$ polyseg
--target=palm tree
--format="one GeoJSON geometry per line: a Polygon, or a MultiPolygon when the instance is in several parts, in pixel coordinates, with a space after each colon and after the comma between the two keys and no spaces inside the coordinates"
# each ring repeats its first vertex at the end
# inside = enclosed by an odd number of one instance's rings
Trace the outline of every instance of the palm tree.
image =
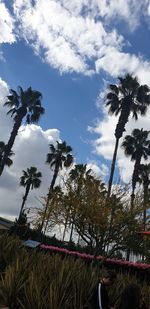
{"type": "Polygon", "coordinates": [[[147,160],[149,155],[150,155],[150,140],[148,140],[148,136],[150,132],[142,129],[134,129],[131,135],[127,135],[124,139],[122,146],[124,149],[126,155],[131,157],[131,161],[135,161],[134,168],[132,176],[132,185],[131,204],[131,212],[132,214],[133,207],[133,203],[134,201],[136,184],[138,180],[139,171],[140,167],[141,160],[143,157],[146,161],[147,160]]]}
{"type": "Polygon", "coordinates": [[[129,74],[127,74],[124,78],[118,77],[119,83],[120,84],[116,85],[109,84],[109,91],[106,96],[106,104],[109,108],[109,113],[115,115],[115,116],[119,115],[118,123],[117,123],[115,131],[115,135],[116,139],[114,152],[111,166],[111,170],[108,185],[108,192],[107,196],[110,196],[113,178],[118,148],[120,138],[121,138],[125,130],[126,123],[128,122],[130,114],[132,113],[132,117],[136,120],[138,119],[138,114],[145,115],[147,108],[150,103],[150,88],[146,85],[140,85],[137,78],[129,74]]]}
{"type": "Polygon", "coordinates": [[[81,191],[80,190],[81,184],[80,182],[82,182],[86,179],[92,180],[98,184],[99,184],[100,190],[105,194],[106,192],[105,185],[100,179],[96,179],[93,174],[91,168],[88,169],[87,166],[87,164],[76,164],[72,170],[71,170],[69,174],[71,181],[75,181],[75,180],[79,179],[78,184],[77,190],[81,191]]]}
{"type": "Polygon", "coordinates": [[[40,179],[42,176],[41,172],[38,172],[36,167],[32,167],[32,166],[29,168],[27,168],[27,171],[23,170],[23,174],[20,178],[20,185],[26,188],[25,191],[25,196],[24,194],[23,199],[20,212],[19,217],[20,218],[23,212],[24,206],[28,196],[30,189],[32,190],[40,187],[41,181],[41,179],[40,179]]]}
{"type": "MultiPolygon", "coordinates": [[[[49,145],[50,151],[47,155],[46,163],[50,165],[50,168],[54,167],[54,172],[47,197],[47,201],[46,203],[45,210],[41,226],[41,230],[42,230],[44,223],[49,202],[50,198],[51,198],[51,194],[55,184],[60,168],[61,169],[64,167],[68,168],[69,167],[70,167],[73,162],[73,156],[69,153],[72,152],[72,148],[69,145],[68,146],[64,140],[61,144],[57,140],[57,144],[56,147],[52,144],[49,145]]],[[[45,229],[46,231],[46,226],[45,229]]]]}
{"type": "Polygon", "coordinates": [[[69,174],[72,181],[79,177],[80,177],[82,181],[84,178],[85,177],[92,176],[91,174],[92,170],[91,169],[87,169],[87,164],[77,164],[77,166],[76,164],[72,170],[71,170],[69,174]]]}
{"type": "MultiPolygon", "coordinates": [[[[91,184],[94,183],[99,187],[100,191],[104,196],[106,192],[104,183],[99,179],[96,179],[92,173],[92,169],[88,169],[86,164],[78,164],[76,165],[75,165],[74,169],[71,170],[69,174],[71,182],[73,184],[76,196],[80,196],[82,195],[81,191],[85,189],[82,189],[87,186],[87,185],[88,180],[91,184]]],[[[71,242],[72,240],[73,232],[75,223],[74,225],[74,222],[76,217],[76,213],[74,210],[74,213],[72,215],[72,221],[71,226],[70,237],[69,241],[71,242]]]]}
{"type": "Polygon", "coordinates": [[[143,214],[143,229],[146,230],[146,211],[148,203],[149,197],[149,193],[150,177],[150,163],[148,164],[140,164],[139,170],[138,181],[139,183],[143,185],[144,196],[143,205],[144,206],[143,209],[144,209],[143,214]]]}
{"type": "Polygon", "coordinates": [[[25,121],[27,124],[36,123],[38,122],[41,116],[44,112],[44,108],[41,105],[42,94],[39,91],[33,90],[30,86],[27,90],[23,91],[23,90],[19,85],[18,89],[18,93],[15,91],[11,89],[10,92],[11,93],[7,96],[7,100],[4,105],[11,109],[6,114],[10,114],[14,121],[14,125],[7,144],[5,147],[5,151],[4,152],[3,157],[0,163],[0,176],[2,173],[8,157],[12,148],[19,129],[22,123],[23,118],[26,117],[26,121],[25,121]]]}
{"type": "MultiPolygon", "coordinates": [[[[81,193],[80,192],[82,185],[81,183],[83,183],[84,179],[87,177],[91,178],[92,177],[91,173],[92,171],[91,169],[87,169],[87,165],[85,164],[77,164],[77,166],[76,164],[72,170],[71,170],[69,174],[71,181],[76,181],[74,180],[79,179],[79,182],[77,182],[81,184],[77,186],[77,195],[81,193]]],[[[72,240],[74,225],[75,213],[74,213],[72,221],[70,235],[69,242],[72,242],[72,240]]],[[[67,224],[68,218],[66,218],[65,228],[66,230],[66,226],[67,224]]],[[[65,230],[64,231],[65,233],[65,230]]]]}
{"type": "MultiPolygon", "coordinates": [[[[4,142],[2,141],[0,141],[0,165],[1,163],[1,162],[3,159],[4,154],[6,149],[6,146],[4,142]]],[[[5,162],[5,166],[6,164],[9,168],[13,163],[13,162],[11,158],[10,157],[15,154],[11,151],[10,151],[9,155],[6,160],[5,162]]]]}

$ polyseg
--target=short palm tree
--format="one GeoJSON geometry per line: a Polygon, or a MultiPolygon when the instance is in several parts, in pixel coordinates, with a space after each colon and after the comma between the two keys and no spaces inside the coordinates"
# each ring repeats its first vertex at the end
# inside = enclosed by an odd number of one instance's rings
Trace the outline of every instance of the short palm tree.
{"type": "MultiPolygon", "coordinates": [[[[81,191],[82,184],[85,178],[87,177],[91,178],[92,177],[91,173],[92,171],[91,169],[87,169],[87,165],[85,164],[77,164],[77,166],[76,164],[72,170],[71,170],[69,174],[71,181],[76,181],[74,180],[79,179],[78,186],[76,189],[77,191],[77,195],[80,194],[80,189],[81,191]]],[[[75,212],[72,219],[72,221],[70,235],[69,241],[71,242],[72,240],[74,226],[75,212]]],[[[66,220],[66,226],[67,224],[68,217],[66,220]]]]}
{"type": "Polygon", "coordinates": [[[55,184],[60,168],[61,169],[64,167],[69,168],[73,162],[73,156],[69,153],[72,152],[72,148],[69,145],[68,146],[64,140],[61,144],[57,140],[57,144],[56,147],[52,144],[49,145],[50,151],[47,155],[46,163],[51,166],[50,167],[50,168],[54,167],[54,172],[47,197],[47,201],[46,203],[45,210],[41,226],[41,230],[42,230],[44,223],[48,206],[51,196],[51,194],[55,184]]]}
{"type": "MultiPolygon", "coordinates": [[[[1,161],[3,160],[3,158],[6,148],[6,146],[4,142],[2,141],[0,141],[0,163],[1,165],[1,161]]],[[[10,157],[15,154],[11,151],[10,152],[5,162],[5,165],[9,167],[13,164],[13,162],[11,158],[10,157]]]]}
{"type": "Polygon", "coordinates": [[[31,87],[24,91],[23,90],[19,85],[18,89],[18,93],[15,91],[11,89],[10,92],[11,93],[7,96],[7,100],[4,105],[11,109],[6,114],[10,114],[14,121],[14,125],[7,144],[6,143],[4,154],[2,159],[0,163],[0,176],[2,173],[8,157],[12,148],[19,129],[21,125],[24,118],[26,118],[26,122],[27,124],[36,123],[38,122],[41,116],[44,112],[44,108],[41,105],[42,94],[38,91],[34,90],[33,91],[31,87]]]}
{"type": "MultiPolygon", "coordinates": [[[[84,192],[84,188],[87,187],[87,183],[95,184],[102,194],[105,195],[106,191],[104,183],[99,179],[95,178],[93,174],[92,176],[92,169],[88,168],[87,165],[88,164],[78,164],[74,166],[74,167],[70,172],[69,174],[71,182],[72,183],[74,188],[75,194],[77,197],[82,196],[82,189],[84,192]]],[[[71,243],[73,234],[74,227],[74,223],[76,216],[76,212],[74,211],[72,215],[71,221],[71,225],[70,238],[69,240],[71,243]]]]}
{"type": "Polygon", "coordinates": [[[110,175],[108,185],[108,197],[110,196],[115,166],[119,141],[123,134],[125,130],[126,123],[128,122],[130,114],[132,114],[132,116],[136,121],[138,118],[138,114],[145,115],[145,114],[150,103],[150,88],[146,85],[140,85],[136,77],[129,74],[127,74],[124,78],[118,77],[119,82],[118,85],[109,85],[109,91],[106,96],[106,104],[109,108],[109,113],[115,115],[115,116],[119,115],[118,123],[117,123],[115,131],[115,135],[116,139],[114,152],[111,167],[110,175]]]}
{"type": "Polygon", "coordinates": [[[134,201],[136,184],[138,180],[139,171],[140,167],[141,160],[143,157],[146,161],[147,160],[150,154],[150,140],[148,140],[148,136],[150,132],[142,129],[134,129],[131,135],[127,135],[124,139],[122,146],[124,149],[126,155],[131,157],[131,161],[135,161],[134,168],[132,176],[132,185],[131,204],[131,213],[133,209],[133,203],[134,201]]]}
{"type": "Polygon", "coordinates": [[[146,210],[148,205],[149,197],[149,193],[150,177],[150,163],[148,164],[140,164],[138,178],[138,182],[143,185],[143,191],[144,195],[143,206],[144,211],[143,212],[143,229],[146,230],[146,210]]]}
{"type": "Polygon", "coordinates": [[[40,179],[42,176],[41,172],[38,172],[36,167],[32,167],[32,166],[29,168],[27,168],[27,171],[23,170],[23,174],[20,178],[20,185],[24,187],[25,187],[25,196],[24,194],[23,199],[20,212],[19,217],[20,218],[23,212],[26,201],[30,190],[31,188],[31,190],[39,188],[41,183],[41,179],[40,179]]]}
{"type": "Polygon", "coordinates": [[[91,169],[87,169],[87,165],[85,164],[77,164],[77,166],[76,164],[72,170],[71,170],[69,174],[71,179],[74,180],[79,177],[81,177],[81,179],[82,179],[87,176],[91,176],[92,169],[91,171],[91,169]]]}

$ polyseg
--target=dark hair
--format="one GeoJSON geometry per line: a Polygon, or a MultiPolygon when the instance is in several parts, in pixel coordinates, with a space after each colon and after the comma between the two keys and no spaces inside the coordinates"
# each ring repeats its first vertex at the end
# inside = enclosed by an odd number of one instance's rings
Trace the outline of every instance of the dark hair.
{"type": "Polygon", "coordinates": [[[108,270],[106,275],[107,276],[105,277],[110,279],[110,281],[115,281],[117,276],[116,277],[116,273],[114,271],[110,270],[108,270]]]}
{"type": "Polygon", "coordinates": [[[128,284],[124,289],[120,297],[120,299],[117,306],[116,305],[116,309],[130,309],[128,308],[135,309],[140,309],[140,304],[141,292],[140,287],[136,284],[128,284]]]}

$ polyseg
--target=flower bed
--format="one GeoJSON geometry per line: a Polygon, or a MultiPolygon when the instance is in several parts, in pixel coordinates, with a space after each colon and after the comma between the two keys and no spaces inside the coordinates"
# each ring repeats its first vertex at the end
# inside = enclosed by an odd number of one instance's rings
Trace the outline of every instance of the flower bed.
{"type": "Polygon", "coordinates": [[[95,260],[100,261],[104,261],[105,265],[109,266],[125,268],[130,270],[131,269],[144,271],[142,270],[148,270],[149,273],[150,271],[150,264],[140,263],[135,263],[123,260],[121,260],[113,258],[112,259],[108,258],[105,259],[104,257],[100,256],[96,256],[84,253],[77,252],[75,251],[71,251],[67,249],[58,247],[41,244],[40,247],[43,250],[48,250],[52,252],[64,254],[69,255],[75,257],[84,259],[86,261],[93,261],[95,260]]]}

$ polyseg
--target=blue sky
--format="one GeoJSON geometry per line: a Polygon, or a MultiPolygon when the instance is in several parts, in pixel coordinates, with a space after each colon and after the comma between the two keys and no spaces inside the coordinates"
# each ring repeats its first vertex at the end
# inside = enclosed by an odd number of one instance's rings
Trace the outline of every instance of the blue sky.
{"type": "Polygon", "coordinates": [[[54,69],[42,61],[39,57],[35,55],[30,47],[24,42],[22,41],[16,44],[3,46],[3,52],[6,60],[1,62],[1,77],[15,90],[19,84],[25,89],[31,85],[33,89],[39,90],[43,95],[43,103],[46,111],[45,115],[41,118],[40,124],[43,129],[56,128],[60,130],[61,134],[61,139],[66,140],[73,148],[78,161],[85,162],[89,156],[89,158],[94,158],[91,152],[91,134],[87,130],[88,125],[93,125],[94,120],[97,118],[99,112],[96,107],[96,102],[102,82],[102,74],[89,77],[74,73],[65,73],[61,74],[58,70],[54,69]]]}
{"type": "MultiPolygon", "coordinates": [[[[22,127],[14,146],[15,155],[13,168],[5,171],[0,181],[1,185],[0,193],[4,204],[10,204],[6,197],[16,186],[21,199],[23,191],[18,184],[21,171],[33,163],[37,163],[44,176],[43,184],[40,193],[45,195],[51,178],[50,173],[40,160],[45,160],[44,155],[48,150],[49,142],[55,143],[57,139],[64,140],[73,147],[76,163],[88,163],[89,167],[93,167],[95,173],[104,176],[107,181],[114,143],[114,132],[117,119],[108,115],[103,103],[103,95],[109,82],[116,82],[117,75],[123,75],[128,72],[137,75],[140,82],[150,84],[150,57],[149,40],[150,18],[150,1],[122,0],[43,0],[0,0],[0,89],[1,115],[0,121],[1,129],[0,140],[7,141],[13,123],[5,114],[2,104],[9,88],[16,89],[19,84],[25,89],[31,85],[33,89],[39,90],[43,95],[43,103],[46,111],[38,126],[22,127]],[[34,151],[38,151],[39,159],[35,158],[34,151]],[[20,155],[24,150],[24,156],[20,155]]],[[[117,164],[116,180],[120,176],[123,181],[128,182],[131,177],[133,165],[129,160],[123,158],[123,151],[119,149],[117,164]]],[[[141,118],[137,124],[131,120],[127,127],[127,133],[130,133],[133,127],[149,128],[149,111],[145,118],[141,118]]],[[[19,202],[15,196],[13,212],[9,206],[1,209],[1,213],[7,216],[15,216],[19,208],[15,204],[19,202]]],[[[35,203],[35,192],[29,201],[30,205],[35,203]]]]}

